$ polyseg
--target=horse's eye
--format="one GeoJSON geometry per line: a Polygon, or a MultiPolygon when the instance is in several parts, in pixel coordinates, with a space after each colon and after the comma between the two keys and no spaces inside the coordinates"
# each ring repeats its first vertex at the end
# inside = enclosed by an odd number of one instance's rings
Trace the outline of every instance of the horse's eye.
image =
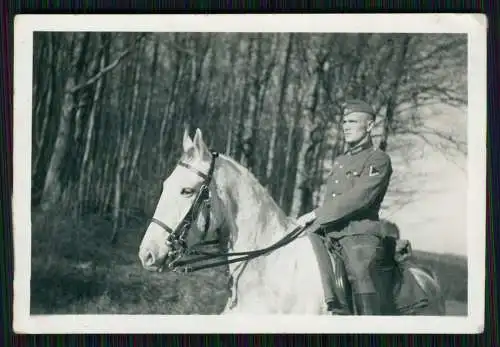
{"type": "Polygon", "coordinates": [[[190,188],[182,188],[181,193],[183,195],[192,195],[194,193],[194,189],[190,188]]]}

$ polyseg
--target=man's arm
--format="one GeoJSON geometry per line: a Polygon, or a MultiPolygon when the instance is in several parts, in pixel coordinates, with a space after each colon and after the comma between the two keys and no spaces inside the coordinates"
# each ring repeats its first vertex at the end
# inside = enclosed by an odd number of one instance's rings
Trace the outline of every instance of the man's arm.
{"type": "Polygon", "coordinates": [[[392,173],[392,167],[390,159],[387,154],[380,152],[374,154],[368,159],[364,169],[357,178],[355,186],[350,190],[334,197],[330,196],[326,197],[323,205],[315,209],[315,214],[319,223],[324,224],[335,222],[347,217],[356,212],[371,205],[383,191],[386,187],[392,173]]]}

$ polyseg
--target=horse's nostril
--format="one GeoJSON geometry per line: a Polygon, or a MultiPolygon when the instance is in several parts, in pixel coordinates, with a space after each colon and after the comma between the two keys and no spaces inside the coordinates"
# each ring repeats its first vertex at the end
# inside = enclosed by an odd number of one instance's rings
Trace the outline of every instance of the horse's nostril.
{"type": "Polygon", "coordinates": [[[153,256],[152,252],[148,251],[145,256],[144,260],[144,264],[147,266],[150,266],[154,264],[155,260],[154,255],[153,256]]]}

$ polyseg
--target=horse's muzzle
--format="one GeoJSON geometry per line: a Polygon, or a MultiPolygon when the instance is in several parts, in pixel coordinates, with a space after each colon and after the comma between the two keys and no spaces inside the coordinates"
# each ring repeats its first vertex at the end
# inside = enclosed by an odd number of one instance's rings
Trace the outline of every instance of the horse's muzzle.
{"type": "Polygon", "coordinates": [[[139,257],[142,267],[146,270],[153,272],[162,272],[171,270],[169,265],[177,258],[175,251],[171,251],[162,257],[158,257],[157,253],[149,249],[144,249],[139,252],[139,257]]]}

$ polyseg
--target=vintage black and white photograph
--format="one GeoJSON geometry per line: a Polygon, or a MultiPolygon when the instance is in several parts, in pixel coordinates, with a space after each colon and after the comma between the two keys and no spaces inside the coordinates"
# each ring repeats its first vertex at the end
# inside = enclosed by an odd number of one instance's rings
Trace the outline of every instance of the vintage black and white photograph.
{"type": "Polygon", "coordinates": [[[140,332],[201,331],[366,332],[481,331],[484,303],[484,206],[486,103],[485,18],[471,15],[419,15],[131,16],[21,16],[16,19],[14,147],[15,328],[22,332],[140,332]],[[397,318],[392,327],[384,320],[397,318]]]}

